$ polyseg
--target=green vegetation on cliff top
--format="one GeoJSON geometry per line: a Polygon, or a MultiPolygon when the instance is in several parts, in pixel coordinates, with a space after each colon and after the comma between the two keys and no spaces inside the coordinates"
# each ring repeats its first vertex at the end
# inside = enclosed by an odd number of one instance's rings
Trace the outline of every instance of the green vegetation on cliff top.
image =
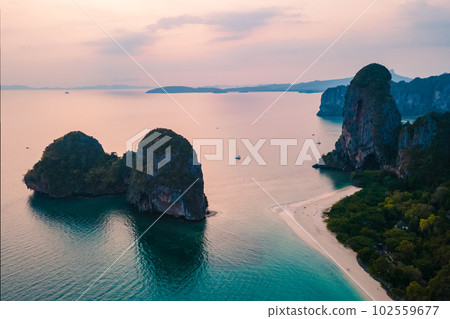
{"type": "Polygon", "coordinates": [[[114,154],[109,154],[105,153],[101,145],[96,139],[78,131],[74,131],[69,133],[62,137],[57,139],[45,149],[40,161],[35,164],[33,168],[26,173],[24,177],[24,181],[28,187],[42,193],[55,197],[65,197],[78,195],[89,196],[103,195],[121,193],[125,193],[126,189],[124,180],[128,172],[123,160],[114,154]]]}

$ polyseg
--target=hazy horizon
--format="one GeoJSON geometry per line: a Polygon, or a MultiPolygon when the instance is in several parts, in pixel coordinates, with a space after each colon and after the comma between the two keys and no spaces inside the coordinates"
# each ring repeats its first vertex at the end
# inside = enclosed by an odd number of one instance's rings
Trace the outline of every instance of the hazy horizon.
{"type": "MultiPolygon", "coordinates": [[[[91,85],[83,85],[71,87],[51,86],[53,87],[43,87],[27,86],[28,87],[34,89],[78,89],[100,87],[108,87],[121,86],[139,89],[149,89],[160,88],[154,85],[153,86],[139,85],[130,85],[126,83],[120,83],[108,84],[98,83],[91,85]]],[[[197,87],[203,87],[220,88],[227,89],[225,88],[246,87],[253,87],[269,85],[292,84],[288,82],[273,83],[275,82],[268,82],[264,83],[247,83],[236,85],[236,86],[228,84],[206,84],[197,87]]],[[[329,79],[317,79],[309,81],[301,81],[295,83],[297,84],[304,83],[327,81],[339,80],[351,78],[355,75],[345,76],[339,79],[335,78],[329,79]]],[[[26,86],[17,82],[12,84],[1,84],[1,87],[26,86]]],[[[181,83],[177,84],[173,84],[167,83],[166,86],[188,86],[181,83]]],[[[396,73],[394,69],[390,69],[398,76],[404,76],[396,73]]],[[[442,74],[434,74],[434,76],[438,76],[442,74]]],[[[410,77],[411,80],[416,77],[410,77]]]]}

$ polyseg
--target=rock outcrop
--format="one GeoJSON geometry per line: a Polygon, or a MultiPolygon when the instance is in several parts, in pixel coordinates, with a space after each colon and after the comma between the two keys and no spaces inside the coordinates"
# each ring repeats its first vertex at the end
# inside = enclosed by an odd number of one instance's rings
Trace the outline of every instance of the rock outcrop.
{"type": "Polygon", "coordinates": [[[32,169],[28,171],[24,177],[24,181],[28,188],[40,193],[43,193],[56,198],[75,196],[98,196],[125,193],[127,189],[125,179],[128,170],[122,160],[115,155],[105,153],[101,145],[96,139],[81,132],[75,131],[55,140],[45,149],[40,161],[36,163],[32,169]]]}
{"type": "MultiPolygon", "coordinates": [[[[450,110],[450,74],[446,73],[439,76],[434,76],[426,78],[417,78],[409,82],[392,82],[390,91],[402,116],[406,117],[411,116],[418,116],[426,114],[430,112],[445,112],[450,110]]],[[[345,95],[349,86],[337,86],[339,87],[328,88],[322,95],[318,116],[342,116],[342,112],[345,101],[345,95]]]]}
{"type": "Polygon", "coordinates": [[[352,80],[346,95],[343,113],[344,118],[341,135],[335,146],[335,150],[323,157],[326,166],[348,171],[355,170],[388,168],[394,166],[397,153],[397,143],[401,125],[401,117],[390,94],[390,86],[391,74],[384,66],[377,64],[370,64],[359,71],[352,80]]]}
{"type": "Polygon", "coordinates": [[[428,174],[419,178],[422,182],[426,179],[438,180],[440,176],[433,176],[433,174],[447,176],[450,169],[447,164],[450,162],[450,146],[448,142],[450,139],[450,111],[443,114],[432,112],[415,120],[413,124],[407,123],[401,129],[398,142],[398,154],[396,164],[396,171],[400,177],[412,176],[417,171],[424,171],[428,174]]]}
{"type": "Polygon", "coordinates": [[[343,108],[345,101],[345,97],[348,87],[348,86],[343,85],[332,88],[328,88],[322,95],[321,98],[321,102],[319,111],[316,116],[343,116],[343,108]]]}
{"type": "MultiPolygon", "coordinates": [[[[24,181],[29,189],[57,198],[77,196],[97,196],[119,194],[127,194],[127,200],[142,212],[156,212],[192,220],[201,220],[205,218],[208,204],[204,191],[204,184],[201,166],[193,164],[193,150],[191,144],[183,137],[170,130],[164,129],[157,129],[150,132],[146,137],[157,132],[160,136],[147,145],[138,144],[143,151],[143,172],[127,167],[124,158],[120,158],[113,154],[106,154],[101,145],[96,139],[81,132],[71,132],[56,140],[46,148],[41,159],[24,177],[24,181]],[[168,143],[154,151],[154,175],[147,174],[147,148],[159,141],[163,137],[170,137],[168,143]],[[166,150],[170,146],[169,152],[171,157],[167,164],[158,169],[158,164],[167,155],[166,150]]],[[[134,160],[137,153],[132,153],[134,160]]]]}
{"type": "Polygon", "coordinates": [[[134,205],[141,211],[150,211],[162,213],[166,211],[167,215],[184,218],[188,220],[200,220],[204,219],[207,212],[208,203],[204,191],[204,185],[203,176],[200,164],[194,166],[193,157],[193,149],[190,143],[183,137],[168,129],[155,129],[148,133],[144,139],[155,133],[161,134],[151,142],[151,146],[163,137],[170,137],[170,139],[162,146],[154,151],[154,159],[152,165],[154,165],[154,175],[146,174],[147,168],[147,160],[146,151],[150,144],[138,147],[142,149],[144,166],[143,167],[144,172],[133,170],[130,177],[127,197],[128,201],[134,205]],[[166,157],[166,149],[170,146],[171,159],[162,167],[158,169],[157,164],[166,157]],[[188,187],[192,187],[178,200],[177,200],[188,187]]]}
{"type": "Polygon", "coordinates": [[[449,73],[438,76],[433,76],[423,79],[419,77],[408,83],[403,82],[395,83],[391,88],[391,93],[401,114],[404,116],[414,116],[423,115],[432,112],[438,112],[442,113],[450,110],[450,75],[449,73]]]}
{"type": "Polygon", "coordinates": [[[413,124],[401,124],[400,115],[389,92],[390,77],[386,68],[377,64],[371,64],[360,70],[352,81],[347,91],[343,112],[343,119],[342,134],[335,145],[335,150],[323,156],[324,165],[315,165],[315,167],[331,168],[348,171],[355,171],[369,169],[379,169],[386,170],[396,173],[399,177],[406,178],[415,183],[426,182],[430,185],[438,183],[445,176],[450,175],[450,168],[447,164],[450,160],[450,112],[441,113],[433,112],[416,119],[413,124]]]}

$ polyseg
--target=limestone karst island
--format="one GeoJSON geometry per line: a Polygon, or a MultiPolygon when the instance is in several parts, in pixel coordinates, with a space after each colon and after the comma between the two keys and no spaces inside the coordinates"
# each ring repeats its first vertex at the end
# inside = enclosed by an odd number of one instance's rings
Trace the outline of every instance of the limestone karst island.
{"type": "MultiPolygon", "coordinates": [[[[28,188],[40,193],[57,198],[76,196],[99,196],[119,194],[126,194],[127,200],[141,212],[156,212],[183,218],[187,220],[203,220],[207,211],[207,201],[204,191],[204,184],[201,165],[193,165],[193,152],[191,144],[183,137],[168,129],[155,129],[145,136],[149,136],[155,132],[171,138],[167,144],[171,149],[171,161],[160,169],[155,169],[154,175],[146,174],[147,156],[146,150],[150,145],[143,146],[144,165],[143,172],[125,166],[125,157],[121,158],[114,154],[107,154],[96,139],[78,131],[69,133],[62,137],[57,139],[45,149],[41,159],[33,168],[26,173],[24,181],[28,188]],[[177,200],[177,198],[193,183],[189,193],[177,200]]],[[[164,158],[164,150],[156,149],[154,156],[153,166],[157,164],[159,159],[164,158]]]]}

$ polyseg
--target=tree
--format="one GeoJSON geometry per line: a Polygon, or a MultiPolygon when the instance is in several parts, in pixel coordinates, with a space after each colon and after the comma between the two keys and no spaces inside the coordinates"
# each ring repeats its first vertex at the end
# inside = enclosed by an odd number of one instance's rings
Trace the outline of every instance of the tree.
{"type": "Polygon", "coordinates": [[[402,240],[398,246],[395,249],[397,253],[397,257],[402,261],[409,264],[416,256],[416,247],[414,244],[407,240],[402,240]]]}
{"type": "Polygon", "coordinates": [[[375,259],[378,258],[379,254],[372,248],[368,247],[365,247],[360,250],[359,250],[357,254],[357,258],[361,260],[366,265],[370,263],[375,259]]]}
{"type": "Polygon", "coordinates": [[[358,251],[363,248],[366,247],[370,247],[376,244],[376,242],[372,239],[365,236],[354,236],[347,240],[346,242],[354,251],[358,251]]]}
{"type": "Polygon", "coordinates": [[[388,230],[382,235],[385,239],[386,245],[387,245],[389,249],[394,250],[398,247],[403,240],[407,240],[413,242],[414,237],[415,237],[413,233],[408,232],[402,229],[394,228],[389,230],[388,230]]]}
{"type": "Polygon", "coordinates": [[[406,299],[409,300],[425,300],[424,297],[426,294],[424,287],[423,287],[415,281],[412,281],[406,289],[406,299]]]}
{"type": "Polygon", "coordinates": [[[388,261],[387,261],[385,256],[380,256],[374,261],[369,269],[372,273],[381,278],[386,278],[391,268],[391,266],[388,261]]]}
{"type": "Polygon", "coordinates": [[[426,231],[431,229],[436,220],[436,216],[433,214],[432,214],[426,219],[420,219],[419,226],[421,231],[426,231]]]}
{"type": "Polygon", "coordinates": [[[428,293],[431,300],[439,300],[446,301],[450,300],[450,262],[442,268],[434,278],[430,280],[428,287],[428,293]]]}
{"type": "Polygon", "coordinates": [[[410,228],[415,229],[417,229],[420,219],[425,219],[429,217],[432,213],[434,209],[433,206],[426,204],[420,203],[416,203],[418,204],[412,204],[410,209],[407,210],[404,215],[405,217],[409,222],[410,228]]]}

